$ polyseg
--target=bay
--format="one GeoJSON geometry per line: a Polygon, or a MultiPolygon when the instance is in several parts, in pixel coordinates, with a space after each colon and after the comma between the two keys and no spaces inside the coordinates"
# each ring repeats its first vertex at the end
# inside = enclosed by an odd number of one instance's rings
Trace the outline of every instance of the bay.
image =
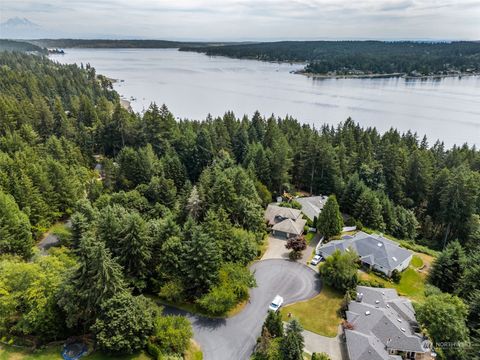
{"type": "Polygon", "coordinates": [[[455,77],[432,79],[409,79],[397,78],[375,79],[316,79],[292,73],[302,68],[301,64],[283,64],[207,56],[199,53],[181,52],[176,49],[66,49],[66,55],[50,55],[53,60],[64,63],[90,64],[96,68],[97,72],[119,81],[115,82],[114,87],[122,96],[129,100],[134,111],[141,112],[148,108],[149,103],[166,104],[176,117],[201,120],[209,114],[218,117],[231,110],[239,117],[252,114],[257,110],[264,116],[280,116],[291,115],[303,123],[308,123],[318,128],[325,123],[334,125],[350,117],[363,126],[375,127],[382,132],[394,127],[403,132],[410,130],[417,133],[420,138],[426,133],[431,145],[438,138],[448,146],[466,144],[480,146],[480,77],[455,77]]]}

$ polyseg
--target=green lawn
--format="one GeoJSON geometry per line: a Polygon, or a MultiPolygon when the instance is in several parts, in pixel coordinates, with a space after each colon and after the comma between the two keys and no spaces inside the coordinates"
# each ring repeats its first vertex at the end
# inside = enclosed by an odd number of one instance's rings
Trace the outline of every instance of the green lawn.
{"type": "MultiPolygon", "coordinates": [[[[8,346],[0,345],[0,360],[63,360],[61,353],[62,346],[55,346],[42,350],[37,351],[33,353],[21,350],[8,346]]],[[[122,356],[112,356],[97,352],[96,352],[86,357],[81,358],[83,359],[90,360],[151,360],[150,356],[143,352],[137,354],[122,356]]],[[[193,360],[197,360],[199,358],[190,358],[193,360]]]]}
{"type": "Polygon", "coordinates": [[[360,272],[360,280],[376,281],[382,284],[387,288],[392,288],[396,289],[399,295],[408,297],[412,300],[419,302],[423,301],[425,298],[424,290],[425,292],[425,280],[426,274],[419,272],[412,267],[408,267],[401,275],[401,279],[398,284],[388,281],[373,273],[360,272]]]}
{"type": "Polygon", "coordinates": [[[307,245],[310,244],[311,240],[315,237],[316,233],[312,232],[308,232],[305,236],[305,238],[307,245]]]}
{"type": "Polygon", "coordinates": [[[415,254],[412,258],[410,265],[417,269],[422,267],[424,264],[424,263],[421,257],[416,255],[415,254]]]}
{"type": "Polygon", "coordinates": [[[285,306],[281,311],[284,320],[288,319],[287,314],[292,313],[293,318],[297,318],[305,329],[324,336],[333,337],[337,335],[338,326],[342,320],[340,316],[339,311],[343,297],[341,293],[336,291],[328,286],[324,285],[320,294],[313,298],[308,300],[285,306]]]}

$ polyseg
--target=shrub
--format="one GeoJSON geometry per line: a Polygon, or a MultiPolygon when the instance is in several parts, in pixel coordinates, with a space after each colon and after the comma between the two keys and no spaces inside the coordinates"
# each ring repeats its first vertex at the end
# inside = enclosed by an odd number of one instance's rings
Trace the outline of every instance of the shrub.
{"type": "Polygon", "coordinates": [[[399,283],[401,279],[401,275],[399,271],[395,269],[392,271],[391,278],[397,285],[399,283]]]}
{"type": "Polygon", "coordinates": [[[323,353],[312,353],[312,355],[311,360],[330,360],[330,358],[328,354],[321,352],[323,353]]]}
{"type": "MultiPolygon", "coordinates": [[[[167,354],[183,354],[187,349],[190,343],[190,341],[193,335],[192,327],[188,319],[183,316],[178,316],[170,315],[168,316],[161,316],[156,319],[155,324],[154,335],[149,339],[148,349],[151,354],[155,356],[167,354]]],[[[160,359],[164,359],[161,356],[160,359]]]]}
{"type": "Polygon", "coordinates": [[[173,280],[175,281],[170,281],[164,284],[161,288],[159,294],[160,297],[170,302],[180,302],[184,300],[184,289],[182,283],[178,280],[173,280]]]}
{"type": "Polygon", "coordinates": [[[233,290],[230,286],[221,285],[213,288],[205,295],[197,301],[198,305],[205,311],[211,314],[217,315],[221,315],[226,313],[235,306],[237,298],[233,290]]]}

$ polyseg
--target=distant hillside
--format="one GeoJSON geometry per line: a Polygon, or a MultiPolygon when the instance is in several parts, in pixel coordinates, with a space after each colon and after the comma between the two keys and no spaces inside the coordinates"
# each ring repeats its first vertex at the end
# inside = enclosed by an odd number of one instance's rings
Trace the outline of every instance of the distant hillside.
{"type": "Polygon", "coordinates": [[[30,43],[19,41],[0,39],[0,51],[8,51],[31,52],[36,52],[45,54],[47,53],[46,49],[30,43]]]}
{"type": "Polygon", "coordinates": [[[120,40],[98,39],[39,39],[37,40],[28,40],[32,43],[43,47],[52,48],[174,48],[187,47],[192,48],[199,47],[220,46],[234,43],[219,43],[197,42],[184,42],[160,40],[120,40]]]}
{"type": "Polygon", "coordinates": [[[407,74],[432,75],[459,72],[480,72],[480,42],[458,42],[444,43],[401,41],[397,42],[369,41],[283,41],[263,43],[230,45],[213,47],[181,47],[180,51],[194,51],[212,55],[268,61],[297,62],[307,62],[305,72],[315,74],[352,75],[385,74],[407,74]]]}

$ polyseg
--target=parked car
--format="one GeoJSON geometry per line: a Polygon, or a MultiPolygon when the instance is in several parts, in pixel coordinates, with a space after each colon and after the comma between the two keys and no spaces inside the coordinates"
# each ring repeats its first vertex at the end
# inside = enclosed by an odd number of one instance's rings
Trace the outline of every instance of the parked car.
{"type": "Polygon", "coordinates": [[[310,264],[315,266],[319,264],[323,259],[321,255],[315,255],[311,261],[310,264]]]}
{"type": "Polygon", "coordinates": [[[284,301],[283,297],[279,296],[281,295],[276,295],[272,302],[269,306],[269,310],[275,312],[281,307],[284,301]]]}

